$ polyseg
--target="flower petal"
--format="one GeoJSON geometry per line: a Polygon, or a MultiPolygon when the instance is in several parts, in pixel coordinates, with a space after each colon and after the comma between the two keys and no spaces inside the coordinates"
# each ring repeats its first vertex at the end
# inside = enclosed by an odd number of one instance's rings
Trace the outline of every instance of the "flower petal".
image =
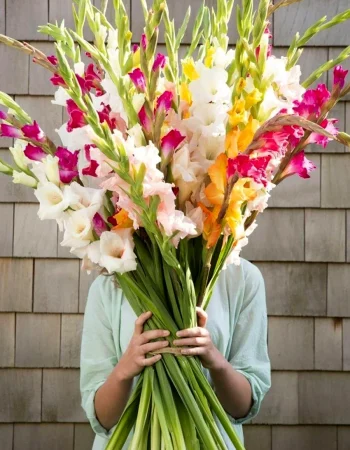
{"type": "Polygon", "coordinates": [[[35,146],[34,146],[31,144],[27,144],[27,145],[24,151],[25,156],[31,160],[38,161],[40,161],[48,155],[39,147],[35,146]]]}

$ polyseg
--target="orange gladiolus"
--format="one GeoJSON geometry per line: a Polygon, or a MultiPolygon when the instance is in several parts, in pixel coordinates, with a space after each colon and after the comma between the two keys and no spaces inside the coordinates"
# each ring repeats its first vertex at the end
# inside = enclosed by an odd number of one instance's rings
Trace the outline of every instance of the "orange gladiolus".
{"type": "Polygon", "coordinates": [[[116,230],[126,228],[131,228],[133,227],[133,223],[131,219],[129,217],[127,211],[126,211],[122,209],[115,215],[112,217],[116,220],[117,224],[117,225],[112,228],[112,230],[116,230]]]}
{"type": "Polygon", "coordinates": [[[203,236],[207,243],[207,248],[212,248],[217,242],[221,234],[221,225],[217,221],[217,220],[221,207],[219,206],[214,207],[213,211],[211,211],[207,208],[201,203],[199,205],[206,216],[204,221],[203,232],[203,236]]]}

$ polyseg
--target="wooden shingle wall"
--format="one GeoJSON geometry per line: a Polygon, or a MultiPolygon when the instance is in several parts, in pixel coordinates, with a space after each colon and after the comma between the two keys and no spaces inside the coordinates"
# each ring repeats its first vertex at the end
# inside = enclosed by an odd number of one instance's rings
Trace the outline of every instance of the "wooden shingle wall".
{"type": "MultiPolygon", "coordinates": [[[[318,168],[309,181],[292,177],[275,191],[270,208],[259,220],[259,226],[243,256],[257,263],[265,278],[269,318],[269,345],[273,371],[273,386],[264,403],[260,415],[246,429],[246,446],[248,450],[350,450],[350,156],[343,147],[332,144],[325,151],[314,146],[310,156],[318,168]]],[[[49,441],[51,450],[87,450],[91,448],[92,435],[80,406],[79,387],[79,349],[85,301],[91,278],[79,271],[79,263],[58,245],[60,235],[54,222],[38,220],[36,200],[30,190],[13,184],[4,175],[0,178],[0,450],[45,450],[49,441]]],[[[12,95],[40,124],[49,135],[62,123],[63,111],[49,102],[53,92],[47,72],[31,63],[29,57],[0,45],[0,89],[12,95]]],[[[36,33],[36,25],[64,18],[71,24],[70,0],[0,0],[0,32],[32,42],[48,54],[53,52],[53,44],[45,36],[36,33]]],[[[278,13],[274,21],[275,54],[282,55],[296,30],[304,31],[306,27],[325,14],[332,15],[350,7],[349,0],[306,0],[278,13]]],[[[329,58],[336,56],[350,41],[349,24],[325,32],[311,42],[301,59],[304,78],[329,58]]],[[[129,0],[128,7],[132,14],[132,25],[136,41],[141,33],[141,10],[138,0],[129,0]]],[[[201,0],[168,0],[174,15],[180,20],[188,4],[197,9],[201,0]]],[[[350,103],[342,102],[336,109],[340,127],[350,133],[350,103]]],[[[0,156],[7,160],[10,139],[1,139],[0,156]]],[[[322,81],[331,85],[331,76],[325,75],[322,81]]],[[[232,42],[237,34],[231,32],[232,42]]]]}

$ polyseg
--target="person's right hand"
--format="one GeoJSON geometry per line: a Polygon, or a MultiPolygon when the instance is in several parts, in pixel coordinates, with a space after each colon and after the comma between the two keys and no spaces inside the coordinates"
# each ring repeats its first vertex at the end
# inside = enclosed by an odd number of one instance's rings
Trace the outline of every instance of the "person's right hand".
{"type": "Polygon", "coordinates": [[[159,330],[143,331],[144,325],[147,321],[152,316],[152,312],[147,312],[140,315],[136,320],[134,333],[128,347],[116,366],[118,377],[122,380],[130,380],[141,373],[144,368],[153,365],[163,357],[159,354],[150,357],[146,357],[147,353],[155,352],[168,346],[170,343],[166,340],[161,340],[154,342],[149,342],[153,340],[169,336],[169,331],[163,330],[159,330]]]}

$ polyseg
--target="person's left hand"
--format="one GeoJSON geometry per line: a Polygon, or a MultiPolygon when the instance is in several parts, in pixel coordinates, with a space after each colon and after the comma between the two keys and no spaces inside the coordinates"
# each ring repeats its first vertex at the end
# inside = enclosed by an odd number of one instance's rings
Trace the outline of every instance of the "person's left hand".
{"type": "Polygon", "coordinates": [[[206,312],[202,308],[198,307],[196,308],[197,314],[197,327],[182,330],[176,333],[180,339],[173,340],[173,345],[180,347],[184,346],[189,347],[181,349],[181,354],[187,356],[199,356],[203,366],[210,370],[216,369],[220,367],[222,363],[222,355],[212,342],[210,334],[206,327],[208,317],[206,312]]]}

